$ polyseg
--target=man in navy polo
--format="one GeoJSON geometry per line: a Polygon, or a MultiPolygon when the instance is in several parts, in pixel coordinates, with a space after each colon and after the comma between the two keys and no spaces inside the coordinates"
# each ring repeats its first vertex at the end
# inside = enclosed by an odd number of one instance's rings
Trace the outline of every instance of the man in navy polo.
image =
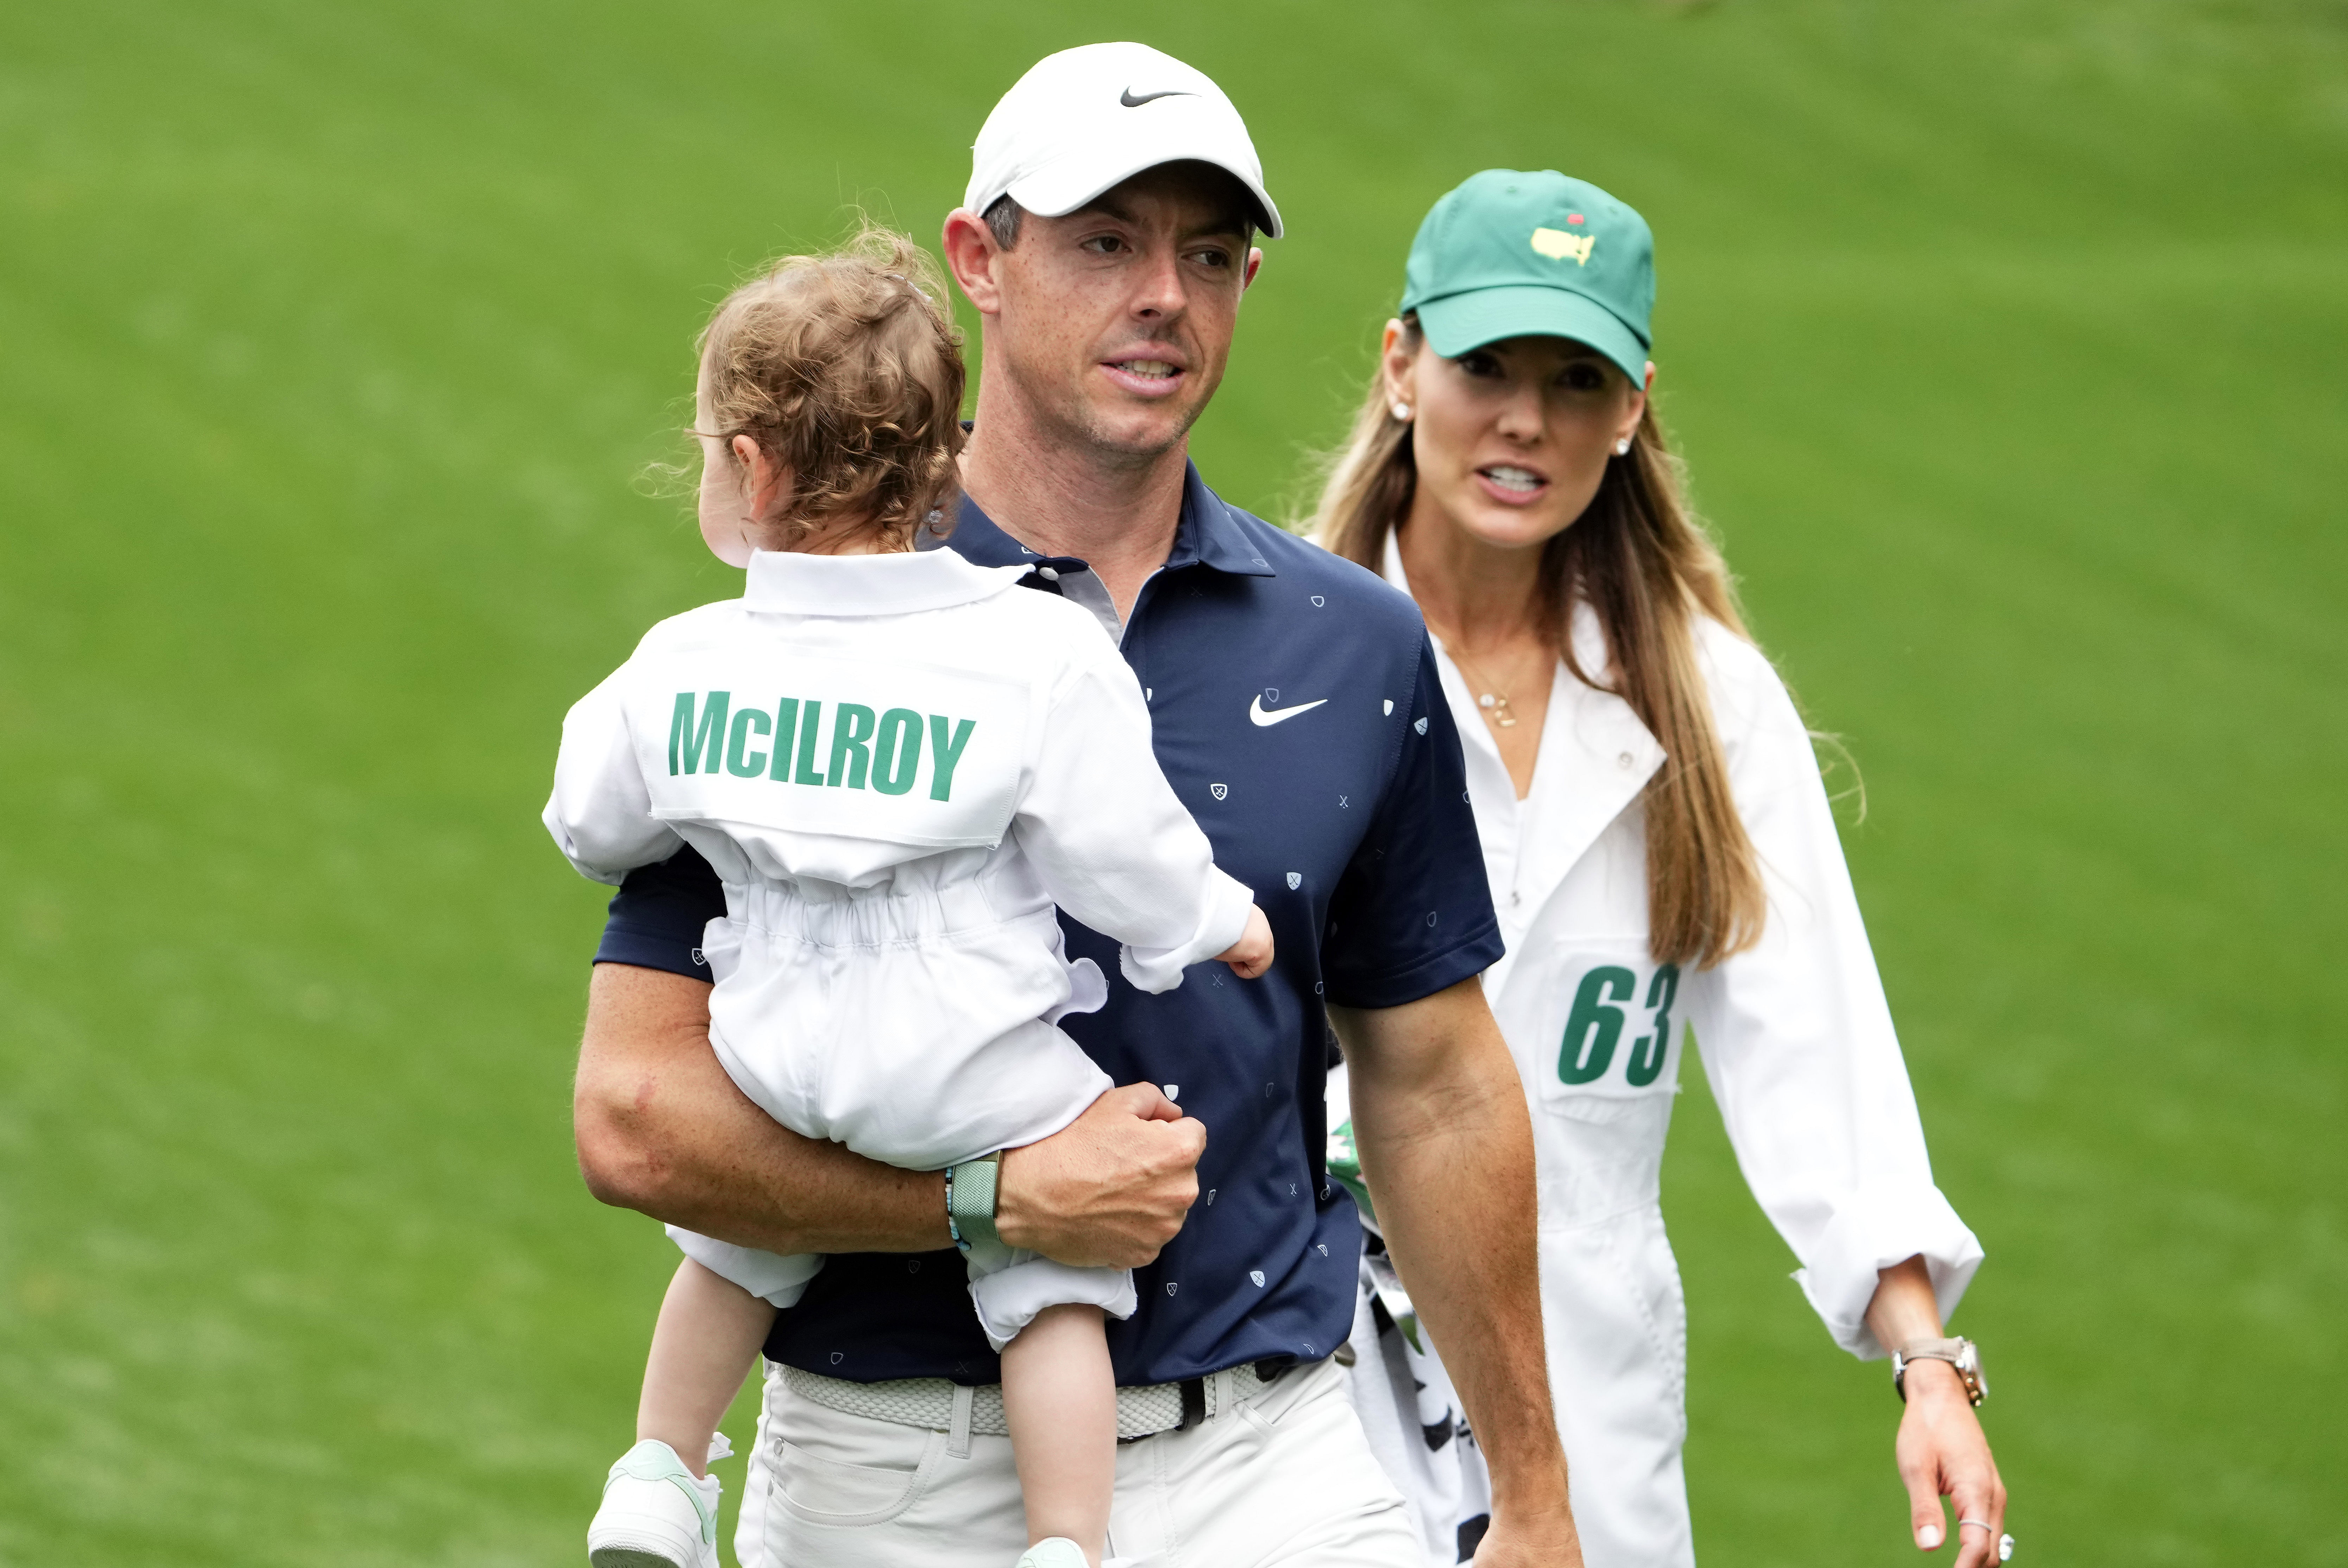
{"type": "MultiPolygon", "coordinates": [[[[1492,1461],[1495,1505],[1478,1563],[1580,1563],[1545,1374],[1534,1265],[1531,1142],[1522,1094],[1478,979],[1501,951],[1453,730],[1416,610],[1374,577],[1219,500],[1187,460],[1187,434],[1222,376],[1241,295],[1262,262],[1251,231],[1281,228],[1238,112],[1205,76],[1139,45],[1098,45],[1048,57],[1011,89],[980,132],[969,199],[945,223],[946,259],[984,323],[980,396],[951,547],[981,564],[1033,564],[1029,584],[1090,608],[1134,668],[1150,702],[1159,762],[1229,871],[1255,891],[1279,941],[1274,968],[1250,984],[1204,964],[1163,997],[1116,983],[1106,1009],[1062,1023],[1121,1087],[1057,1136],[1002,1156],[994,1222],[1004,1241],[1076,1264],[1135,1267],[1141,1307],[1110,1330],[1124,1437],[1110,1537],[1113,1556],[1221,1568],[1423,1568],[1423,1552],[1367,1448],[1329,1358],[1352,1329],[1360,1243],[1354,1207],[1323,1173],[1323,1081],[1333,1038],[1344,1040],[1356,1133],[1395,1256],[1492,1461]]],[[[833,1255],[800,1305],[778,1317],[737,1549],[746,1566],[1010,1564],[1025,1541],[994,1362],[968,1304],[939,1174],[904,1172],[788,1133],[740,1097],[709,1050],[702,928],[726,907],[715,874],[690,849],[627,880],[599,950],[575,1105],[582,1167],[599,1198],[764,1250],[833,1255]]],[[[1064,917],[1069,948],[1117,974],[1114,944],[1064,917]]]]}

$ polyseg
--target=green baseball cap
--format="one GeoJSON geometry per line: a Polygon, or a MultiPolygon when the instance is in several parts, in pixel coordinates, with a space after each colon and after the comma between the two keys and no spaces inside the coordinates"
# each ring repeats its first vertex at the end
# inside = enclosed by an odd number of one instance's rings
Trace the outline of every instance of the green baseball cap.
{"type": "Polygon", "coordinates": [[[1652,345],[1650,321],[1654,293],[1652,233],[1639,212],[1593,185],[1555,172],[1490,169],[1474,175],[1438,200],[1422,223],[1408,256],[1402,312],[1416,312],[1426,340],[1436,352],[1450,358],[1500,339],[1529,335],[1564,336],[1595,348],[1641,384],[1652,345]]]}

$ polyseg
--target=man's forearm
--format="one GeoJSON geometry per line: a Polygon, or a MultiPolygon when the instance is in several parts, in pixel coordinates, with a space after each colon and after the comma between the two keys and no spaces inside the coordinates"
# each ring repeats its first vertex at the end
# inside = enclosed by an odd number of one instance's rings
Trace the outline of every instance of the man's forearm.
{"type": "Polygon", "coordinates": [[[1338,1014],[1338,1028],[1347,1048],[1354,1132],[1387,1244],[1423,1322],[1438,1348],[1491,1467],[1496,1511],[1537,1515],[1565,1509],[1565,1465],[1550,1397],[1540,1299],[1531,1128],[1518,1075],[1476,981],[1404,1008],[1338,1014]]]}
{"type": "Polygon", "coordinates": [[[834,1143],[806,1139],[779,1125],[741,1094],[717,1061],[708,1042],[708,984],[663,971],[604,963],[594,968],[574,1098],[574,1126],[582,1173],[597,1198],[736,1245],[778,1253],[930,1250],[951,1245],[944,1220],[942,1177],[875,1163],[834,1143]]]}

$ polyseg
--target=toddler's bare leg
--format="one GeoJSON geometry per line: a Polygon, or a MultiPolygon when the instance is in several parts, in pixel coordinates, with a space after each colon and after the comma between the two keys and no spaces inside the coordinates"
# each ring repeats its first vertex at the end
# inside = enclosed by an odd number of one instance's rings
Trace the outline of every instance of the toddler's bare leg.
{"type": "Polygon", "coordinates": [[[1023,1493],[1031,1544],[1056,1535],[1081,1545],[1090,1563],[1098,1568],[1105,1544],[1116,1474],[1117,1392],[1106,1344],[1103,1310],[1088,1304],[1063,1304],[1045,1308],[1002,1352],[1004,1402],[1023,1493]]]}
{"type": "Polygon", "coordinates": [[[637,1425],[637,1440],[656,1439],[666,1443],[698,1478],[704,1474],[712,1434],[739,1389],[775,1318],[776,1307],[690,1258],[682,1263],[666,1293],[656,1325],[643,1386],[637,1425]]]}

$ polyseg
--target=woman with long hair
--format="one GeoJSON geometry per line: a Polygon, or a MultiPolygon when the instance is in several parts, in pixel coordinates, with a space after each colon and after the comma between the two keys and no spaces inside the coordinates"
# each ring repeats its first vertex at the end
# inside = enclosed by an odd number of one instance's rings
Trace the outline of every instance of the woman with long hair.
{"type": "MultiPolygon", "coordinates": [[[[1805,723],[1744,624],[1721,553],[1684,503],[1681,469],[1651,404],[1652,235],[1639,214],[1595,187],[1554,172],[1485,171],[1441,199],[1420,229],[1368,397],[1331,472],[1313,522],[1321,542],[1413,594],[1437,641],[1443,690],[1458,719],[1490,886],[1509,950],[1484,982],[1531,1101],[1538,1148],[1540,1246],[1550,1374],[1587,1562],[1594,1568],[1693,1563],[1683,1471],[1685,1310],[1659,1205],[1659,1171],[1684,1043],[1693,1036],[1753,1194],[1803,1265],[1797,1279],[1838,1345],[1859,1357],[1891,1356],[1903,1409],[1895,1447],[1919,1548],[1936,1550],[1952,1532],[1940,1499],[1952,1498],[1961,1568],[2010,1556],[2002,1484],[1973,1409],[1983,1391],[1977,1350],[1942,1327],[1983,1255],[1933,1181],[1913,1097],[1805,723]]],[[[1443,1387],[1373,1240],[1354,1378],[1365,1406],[1443,1387]]],[[[1388,1460],[1427,1513],[1450,1506],[1461,1482],[1429,1485],[1429,1451],[1474,1454],[1437,1414],[1406,1405],[1369,1427],[1405,1433],[1415,1451],[1388,1460]]],[[[1428,1517],[1429,1543],[1448,1558],[1452,1519],[1428,1517]]],[[[1343,1106],[1332,1166],[1345,1173],[1343,1106]]],[[[1373,1222],[1379,1172],[1362,1172],[1373,1222]]]]}

